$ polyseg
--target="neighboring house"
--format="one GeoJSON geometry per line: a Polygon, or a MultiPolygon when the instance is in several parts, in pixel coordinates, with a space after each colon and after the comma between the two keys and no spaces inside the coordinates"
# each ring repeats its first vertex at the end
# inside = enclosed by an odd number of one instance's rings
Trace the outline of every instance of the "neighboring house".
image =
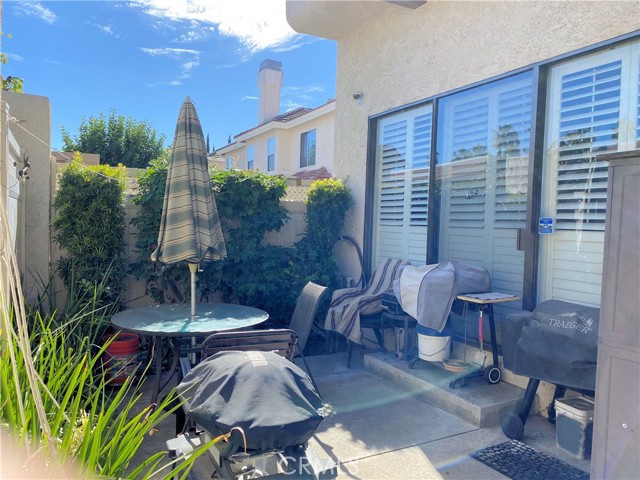
{"type": "Polygon", "coordinates": [[[333,142],[335,115],[335,101],[331,100],[316,108],[298,108],[279,115],[280,91],[282,84],[282,66],[280,62],[265,59],[261,64],[258,77],[259,93],[259,112],[258,125],[235,135],[234,142],[216,150],[213,155],[217,158],[216,164],[228,169],[257,169],[265,173],[282,175],[299,180],[303,177],[329,178],[333,169],[333,142]]]}
{"type": "Polygon", "coordinates": [[[346,233],[362,241],[368,269],[387,256],[409,258],[414,264],[435,263],[451,257],[488,268],[494,289],[517,294],[524,300],[514,308],[531,309],[544,300],[557,299],[599,307],[606,217],[607,163],[596,160],[597,153],[635,149],[640,141],[640,19],[637,2],[335,2],[287,0],[287,20],[296,31],[338,41],[334,175],[348,180],[357,202],[346,233]],[[554,233],[537,234],[541,216],[551,218],[554,233]]]}

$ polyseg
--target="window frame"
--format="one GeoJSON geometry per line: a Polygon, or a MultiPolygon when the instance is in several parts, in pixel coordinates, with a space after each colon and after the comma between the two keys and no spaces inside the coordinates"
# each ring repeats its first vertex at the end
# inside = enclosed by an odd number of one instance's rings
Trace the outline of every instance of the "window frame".
{"type": "Polygon", "coordinates": [[[255,153],[254,145],[250,144],[252,145],[247,145],[246,149],[247,161],[247,169],[249,170],[253,170],[254,168],[255,161],[254,157],[255,153]]]}
{"type": "Polygon", "coordinates": [[[304,168],[316,165],[317,155],[317,133],[316,128],[300,133],[300,168],[304,168]],[[309,142],[310,134],[313,134],[313,142],[311,145],[309,142]],[[312,156],[312,162],[308,157],[312,156]],[[313,147],[313,151],[310,152],[311,147],[313,147]]]}
{"type": "Polygon", "coordinates": [[[267,171],[275,171],[276,155],[276,137],[272,136],[267,139],[267,171]]]}

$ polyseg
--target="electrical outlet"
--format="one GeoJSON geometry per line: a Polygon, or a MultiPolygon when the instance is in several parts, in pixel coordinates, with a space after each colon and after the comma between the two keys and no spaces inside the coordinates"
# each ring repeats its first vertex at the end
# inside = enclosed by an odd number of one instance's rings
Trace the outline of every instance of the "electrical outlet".
{"type": "Polygon", "coordinates": [[[474,356],[474,363],[475,363],[483,367],[485,366],[486,359],[487,357],[485,353],[481,351],[477,351],[474,356]]]}

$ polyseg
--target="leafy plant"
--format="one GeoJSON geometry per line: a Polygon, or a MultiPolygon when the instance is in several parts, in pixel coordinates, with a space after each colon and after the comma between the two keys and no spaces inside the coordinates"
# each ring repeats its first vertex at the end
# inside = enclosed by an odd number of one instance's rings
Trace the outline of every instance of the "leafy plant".
{"type": "MultiPolygon", "coordinates": [[[[19,348],[18,338],[12,335],[1,340],[0,361],[0,419],[11,427],[18,443],[35,454],[30,455],[23,466],[25,475],[44,472],[56,479],[71,467],[83,477],[98,475],[113,478],[123,478],[134,456],[145,438],[180,405],[173,390],[157,408],[153,405],[140,408],[142,397],[140,386],[130,377],[120,389],[108,390],[108,380],[100,366],[100,358],[107,345],[94,352],[86,336],[80,343],[72,343],[69,331],[72,323],[82,321],[79,317],[55,329],[52,320],[36,313],[30,322],[30,349],[19,348]],[[40,381],[37,387],[40,393],[47,425],[44,429],[31,400],[32,390],[23,388],[28,382],[25,368],[27,355],[31,358],[40,381]]],[[[166,456],[166,452],[159,452],[136,469],[134,478],[149,476],[166,456]]]]}
{"type": "Polygon", "coordinates": [[[67,289],[72,289],[82,297],[90,298],[97,291],[97,306],[113,305],[115,309],[119,307],[126,277],[124,232],[125,226],[125,213],[123,204],[126,169],[122,166],[117,167],[101,166],[88,167],[83,165],[79,155],[75,155],[71,164],[64,169],[59,181],[59,186],[54,203],[56,217],[53,224],[56,234],[55,240],[65,251],[58,264],[57,269],[67,289]]]}
{"type": "MultiPolygon", "coordinates": [[[[268,231],[281,229],[289,213],[280,201],[286,192],[286,179],[250,170],[224,170],[211,173],[212,183],[227,248],[227,260],[205,264],[198,276],[199,299],[209,298],[215,291],[222,292],[225,301],[234,301],[264,309],[270,313],[271,318],[284,322],[290,318],[298,295],[308,280],[334,287],[337,283],[335,272],[336,267],[331,255],[333,245],[344,225],[345,214],[352,204],[350,192],[342,182],[334,179],[316,182],[310,187],[307,205],[307,226],[304,238],[291,248],[262,245],[264,236],[268,231]]],[[[139,179],[139,194],[133,201],[140,206],[140,211],[133,221],[138,229],[137,251],[139,256],[133,270],[137,277],[146,279],[147,293],[160,303],[172,298],[181,301],[186,295],[189,275],[185,265],[153,265],[148,256],[155,249],[161,214],[167,166],[165,162],[155,162],[139,179]]]]}
{"type": "Polygon", "coordinates": [[[78,129],[78,133],[74,138],[62,127],[61,129],[65,151],[80,151],[86,153],[96,153],[100,155],[100,163],[114,166],[122,164],[128,167],[143,168],[147,167],[151,161],[163,155],[164,149],[164,135],[159,135],[148,121],[137,121],[129,117],[118,116],[113,109],[107,119],[102,111],[98,117],[83,118],[78,129]]]}

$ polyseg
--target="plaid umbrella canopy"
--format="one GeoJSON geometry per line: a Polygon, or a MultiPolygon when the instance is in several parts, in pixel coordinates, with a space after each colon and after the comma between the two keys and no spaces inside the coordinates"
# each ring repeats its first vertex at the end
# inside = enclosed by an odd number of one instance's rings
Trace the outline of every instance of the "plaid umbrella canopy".
{"type": "Polygon", "coordinates": [[[151,259],[166,264],[172,264],[184,261],[188,263],[191,274],[191,316],[195,315],[196,287],[195,275],[199,264],[207,262],[220,260],[226,257],[226,248],[209,176],[205,142],[200,122],[195,107],[188,96],[183,103],[179,114],[167,176],[162,214],[157,248],[151,255],[151,259]]]}

